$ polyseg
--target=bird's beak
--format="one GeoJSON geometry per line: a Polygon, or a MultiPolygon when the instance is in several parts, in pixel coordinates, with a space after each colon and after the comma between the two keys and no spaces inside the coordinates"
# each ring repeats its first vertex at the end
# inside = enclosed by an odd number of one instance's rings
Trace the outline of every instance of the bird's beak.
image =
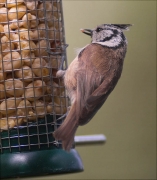
{"type": "Polygon", "coordinates": [[[83,33],[87,35],[92,36],[92,30],[90,29],[80,29],[83,33]]]}

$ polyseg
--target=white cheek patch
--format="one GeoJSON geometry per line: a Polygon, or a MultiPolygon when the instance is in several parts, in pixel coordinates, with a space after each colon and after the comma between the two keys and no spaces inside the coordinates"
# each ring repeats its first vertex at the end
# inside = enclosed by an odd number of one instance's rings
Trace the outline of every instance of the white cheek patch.
{"type": "Polygon", "coordinates": [[[114,37],[107,41],[101,42],[92,41],[92,43],[96,43],[104,46],[111,47],[115,47],[120,45],[122,40],[119,34],[118,36],[114,37]]]}
{"type": "Polygon", "coordinates": [[[103,40],[104,37],[107,38],[111,37],[113,35],[113,31],[109,30],[105,30],[105,31],[97,33],[96,32],[93,36],[93,41],[99,42],[99,41],[103,40]]]}
{"type": "Polygon", "coordinates": [[[111,37],[113,35],[113,31],[109,30],[106,30],[105,33],[105,37],[111,37]]]}

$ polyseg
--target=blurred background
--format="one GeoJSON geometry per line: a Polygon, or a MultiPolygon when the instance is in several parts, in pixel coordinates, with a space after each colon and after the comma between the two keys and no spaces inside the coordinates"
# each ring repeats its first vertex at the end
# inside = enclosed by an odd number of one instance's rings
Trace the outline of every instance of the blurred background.
{"type": "Polygon", "coordinates": [[[157,1],[122,1],[78,0],[63,0],[64,19],[66,38],[66,42],[70,45],[67,49],[67,58],[69,63],[75,58],[75,48],[80,48],[91,42],[91,38],[80,32],[79,28],[93,28],[100,24],[113,23],[117,23],[121,24],[125,23],[134,24],[134,26],[130,27],[130,31],[126,31],[125,34],[128,40],[128,49],[125,60],[122,76],[118,84],[107,100],[103,107],[98,112],[90,123],[85,126],[80,127],[77,132],[77,135],[81,135],[104,134],[107,138],[107,142],[102,145],[89,145],[75,146],[82,159],[84,166],[84,172],[73,174],[30,178],[34,180],[59,179],[148,179],[156,179],[156,85],[156,5],[157,1]]]}

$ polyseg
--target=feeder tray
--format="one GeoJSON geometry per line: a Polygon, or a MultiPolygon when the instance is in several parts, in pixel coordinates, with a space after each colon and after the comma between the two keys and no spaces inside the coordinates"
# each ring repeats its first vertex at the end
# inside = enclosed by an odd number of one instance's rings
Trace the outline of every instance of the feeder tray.
{"type": "Polygon", "coordinates": [[[16,0],[11,2],[7,0],[5,3],[0,3],[0,85],[0,151],[1,169],[0,178],[7,178],[31,176],[38,176],[48,174],[55,174],[77,172],[83,171],[83,166],[79,155],[73,146],[69,152],[62,150],[62,142],[55,140],[52,133],[61,125],[62,120],[58,120],[66,111],[69,104],[64,85],[63,80],[56,77],[57,70],[61,68],[66,70],[67,66],[65,37],[63,17],[62,0],[50,0],[38,1],[16,0]]]}

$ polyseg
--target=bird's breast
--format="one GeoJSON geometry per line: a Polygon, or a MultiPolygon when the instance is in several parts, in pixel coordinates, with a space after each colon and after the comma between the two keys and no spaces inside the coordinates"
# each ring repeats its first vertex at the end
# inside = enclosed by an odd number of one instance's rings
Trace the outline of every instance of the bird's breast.
{"type": "Polygon", "coordinates": [[[71,63],[68,68],[65,74],[64,81],[66,89],[67,89],[68,95],[71,100],[71,102],[74,102],[76,95],[77,82],[76,75],[78,67],[78,57],[76,57],[71,63]]]}

